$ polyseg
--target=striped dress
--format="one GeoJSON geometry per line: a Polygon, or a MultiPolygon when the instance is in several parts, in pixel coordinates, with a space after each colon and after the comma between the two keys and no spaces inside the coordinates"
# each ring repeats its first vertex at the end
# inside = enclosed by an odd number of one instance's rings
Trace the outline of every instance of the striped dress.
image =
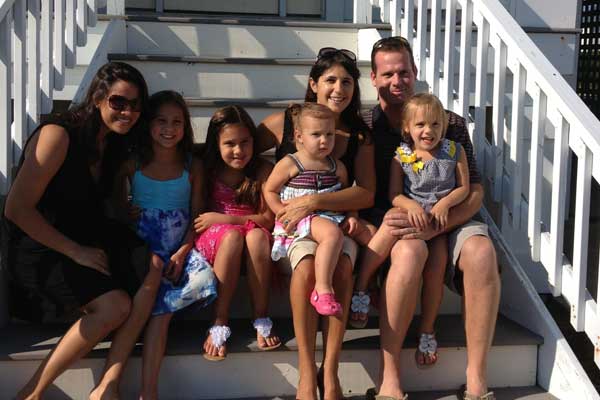
{"type": "MultiPolygon", "coordinates": [[[[287,154],[296,164],[299,171],[298,175],[290,179],[282,189],[279,196],[283,200],[288,200],[308,195],[322,193],[333,192],[341,190],[341,185],[336,174],[337,165],[335,160],[329,156],[330,170],[306,170],[298,158],[293,154],[287,154]]],[[[345,219],[345,214],[329,211],[319,211],[304,218],[297,224],[295,232],[289,235],[285,231],[284,225],[276,221],[273,233],[274,239],[271,256],[274,261],[287,257],[287,252],[292,243],[296,240],[306,237],[310,235],[310,223],[313,217],[317,216],[326,218],[337,224],[341,223],[345,219]]]]}

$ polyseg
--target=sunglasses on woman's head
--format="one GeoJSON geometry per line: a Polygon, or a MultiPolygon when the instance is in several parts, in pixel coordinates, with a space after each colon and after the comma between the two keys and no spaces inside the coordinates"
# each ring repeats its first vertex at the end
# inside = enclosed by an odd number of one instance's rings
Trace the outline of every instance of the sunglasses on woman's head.
{"type": "Polygon", "coordinates": [[[110,95],[107,100],[110,108],[116,111],[123,111],[127,109],[133,112],[141,112],[141,103],[138,98],[132,99],[127,99],[126,97],[118,95],[110,95]]]}
{"type": "Polygon", "coordinates": [[[337,54],[341,54],[351,61],[356,63],[356,54],[353,52],[349,50],[345,49],[339,49],[332,47],[325,47],[320,49],[317,56],[317,60],[319,60],[323,58],[324,57],[330,57],[337,54]]]}

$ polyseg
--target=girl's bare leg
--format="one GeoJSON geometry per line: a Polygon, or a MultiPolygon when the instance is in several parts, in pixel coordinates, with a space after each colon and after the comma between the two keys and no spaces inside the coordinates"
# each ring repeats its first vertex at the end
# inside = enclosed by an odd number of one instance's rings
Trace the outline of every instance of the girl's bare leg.
{"type": "Polygon", "coordinates": [[[323,389],[324,399],[334,399],[338,400],[343,398],[342,389],[339,382],[338,371],[342,345],[348,314],[352,291],[353,278],[352,275],[352,265],[348,256],[342,255],[340,258],[334,273],[334,289],[338,300],[342,306],[342,315],[337,317],[330,317],[324,318],[323,332],[324,354],[324,359],[319,372],[319,379],[322,377],[323,389]]]}
{"type": "MultiPolygon", "coordinates": [[[[368,244],[363,250],[360,263],[358,270],[358,276],[354,288],[355,291],[359,291],[366,292],[368,288],[369,282],[381,264],[390,254],[392,248],[398,239],[390,233],[390,228],[386,223],[382,224],[368,244]]],[[[351,312],[350,319],[357,321],[363,321],[368,317],[365,313],[351,312]]]]}
{"type": "Polygon", "coordinates": [[[158,383],[161,364],[163,359],[168,337],[169,325],[173,316],[173,312],[151,317],[146,328],[143,348],[142,369],[142,387],[140,396],[140,400],[153,400],[158,399],[158,383]]]}
{"type": "Polygon", "coordinates": [[[318,316],[315,310],[311,305],[309,301],[309,295],[315,284],[315,278],[314,257],[309,256],[302,259],[296,267],[292,275],[290,286],[290,300],[295,334],[298,347],[298,352],[299,380],[296,398],[304,400],[316,400],[317,387],[315,357],[315,345],[317,329],[318,316]]]}
{"type": "Polygon", "coordinates": [[[98,385],[90,394],[90,400],[111,400],[119,398],[119,386],[120,380],[130,354],[149,316],[155,301],[156,295],[161,279],[163,266],[163,262],[158,256],[153,254],[151,258],[149,269],[141,286],[134,297],[131,311],[126,321],[117,331],[113,339],[111,347],[105,364],[105,368],[101,380],[98,385]]]}
{"type": "Polygon", "coordinates": [[[25,386],[17,395],[17,399],[41,399],[48,386],[63,372],[71,365],[86,354],[101,340],[113,330],[123,323],[129,314],[131,305],[131,301],[125,292],[118,290],[113,290],[98,297],[84,307],[86,314],[72,325],[54,348],[40,365],[34,375],[25,386]]]}
{"type": "Polygon", "coordinates": [[[314,217],[311,221],[311,236],[318,244],[315,256],[315,275],[316,281],[314,289],[320,294],[327,293],[334,293],[332,282],[333,274],[343,246],[343,233],[335,223],[324,218],[314,217]]]}
{"type": "MultiPolygon", "coordinates": [[[[228,325],[229,309],[239,279],[241,259],[244,245],[244,237],[238,230],[231,230],[224,235],[218,249],[214,264],[213,269],[218,281],[218,296],[215,302],[215,316],[214,325],[228,325]]],[[[226,345],[217,348],[213,343],[210,334],[205,341],[203,347],[205,352],[211,356],[219,356],[224,357],[226,354],[226,345]]]]}
{"type": "MultiPolygon", "coordinates": [[[[444,278],[448,255],[447,235],[441,235],[432,239],[428,242],[429,256],[427,259],[423,272],[423,283],[421,295],[421,319],[419,333],[427,333],[431,334],[435,332],[434,325],[443,297],[444,278]]],[[[419,352],[417,363],[422,364],[431,364],[437,362],[437,355],[431,355],[419,352]]]]}
{"type": "MultiPolygon", "coordinates": [[[[253,305],[254,319],[267,317],[268,313],[269,295],[272,266],[270,251],[270,244],[265,232],[261,229],[256,228],[248,232],[245,239],[246,245],[247,276],[253,305]]],[[[274,346],[280,343],[280,339],[272,333],[266,338],[257,333],[257,340],[259,347],[269,347],[274,346]]]]}

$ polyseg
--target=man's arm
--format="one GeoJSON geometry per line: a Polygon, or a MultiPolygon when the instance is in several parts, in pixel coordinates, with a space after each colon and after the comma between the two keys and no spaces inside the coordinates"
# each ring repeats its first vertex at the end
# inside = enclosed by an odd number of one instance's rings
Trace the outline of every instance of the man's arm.
{"type": "Polygon", "coordinates": [[[483,201],[484,191],[481,184],[471,184],[471,189],[469,194],[465,200],[450,210],[448,218],[448,226],[443,230],[435,231],[431,224],[426,230],[422,231],[412,226],[408,220],[406,211],[398,208],[394,208],[387,212],[383,222],[392,227],[391,234],[403,239],[419,239],[428,240],[442,233],[448,232],[461,225],[469,221],[480,209],[483,201]]]}

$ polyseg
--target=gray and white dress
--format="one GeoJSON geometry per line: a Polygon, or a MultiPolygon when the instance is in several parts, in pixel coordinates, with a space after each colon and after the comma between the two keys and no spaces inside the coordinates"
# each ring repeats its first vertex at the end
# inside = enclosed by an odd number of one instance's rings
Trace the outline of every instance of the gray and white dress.
{"type": "Polygon", "coordinates": [[[419,203],[427,213],[442,198],[451,192],[456,186],[456,166],[460,156],[461,146],[459,143],[443,138],[441,141],[434,158],[423,162],[417,159],[415,154],[409,144],[401,142],[396,151],[395,158],[401,163],[405,176],[403,184],[404,194],[419,203]]]}

